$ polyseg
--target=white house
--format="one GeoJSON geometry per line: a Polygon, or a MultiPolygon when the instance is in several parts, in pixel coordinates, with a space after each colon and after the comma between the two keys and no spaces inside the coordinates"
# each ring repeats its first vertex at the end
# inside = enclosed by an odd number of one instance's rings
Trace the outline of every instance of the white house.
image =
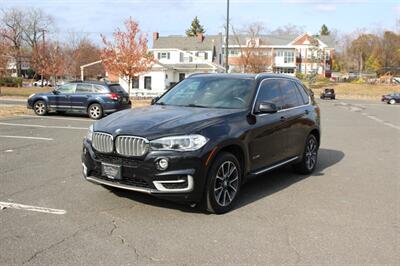
{"type": "MultiPolygon", "coordinates": [[[[132,83],[131,94],[135,96],[153,96],[162,94],[168,89],[189,75],[195,73],[218,72],[223,72],[224,68],[215,62],[218,58],[217,49],[219,42],[216,38],[207,37],[201,34],[196,37],[168,36],[160,38],[159,33],[153,33],[153,48],[149,50],[153,53],[157,63],[153,64],[149,72],[140,74],[132,83]]],[[[128,91],[128,81],[124,78],[120,78],[119,83],[128,91]]]]}

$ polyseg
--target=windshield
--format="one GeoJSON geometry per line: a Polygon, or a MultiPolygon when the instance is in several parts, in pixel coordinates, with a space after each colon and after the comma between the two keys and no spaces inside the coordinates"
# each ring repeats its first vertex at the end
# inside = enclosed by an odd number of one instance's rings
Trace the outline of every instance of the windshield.
{"type": "Polygon", "coordinates": [[[246,79],[226,77],[192,77],[184,80],[174,87],[156,102],[156,104],[194,107],[215,108],[223,108],[238,109],[247,108],[250,104],[253,93],[255,87],[255,83],[253,79],[246,79]]]}

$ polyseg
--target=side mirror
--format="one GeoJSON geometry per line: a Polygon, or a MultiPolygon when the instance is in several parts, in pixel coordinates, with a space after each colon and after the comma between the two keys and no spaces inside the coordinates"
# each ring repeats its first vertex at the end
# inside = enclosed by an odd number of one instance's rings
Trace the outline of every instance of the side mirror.
{"type": "Polygon", "coordinates": [[[56,89],[55,88],[52,92],[54,93],[52,94],[58,95],[60,92],[56,89]]]}
{"type": "Polygon", "coordinates": [[[276,113],[278,110],[277,106],[274,104],[270,102],[261,102],[257,104],[257,108],[256,109],[257,113],[276,113]]]}
{"type": "Polygon", "coordinates": [[[151,100],[151,105],[152,105],[157,102],[160,98],[161,97],[156,97],[151,100]]]}

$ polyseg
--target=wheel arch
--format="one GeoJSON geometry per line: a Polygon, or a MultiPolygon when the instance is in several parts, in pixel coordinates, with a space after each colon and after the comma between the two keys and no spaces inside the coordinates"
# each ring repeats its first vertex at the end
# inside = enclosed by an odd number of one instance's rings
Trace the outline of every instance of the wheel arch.
{"type": "Polygon", "coordinates": [[[318,144],[318,148],[320,145],[320,138],[321,138],[319,129],[315,128],[311,130],[309,134],[309,135],[313,135],[316,137],[318,144]]]}
{"type": "Polygon", "coordinates": [[[224,152],[227,152],[233,154],[238,160],[240,164],[242,176],[242,181],[245,180],[246,173],[248,173],[248,156],[245,149],[244,144],[242,144],[235,142],[228,142],[218,146],[217,150],[212,154],[209,155],[212,156],[210,164],[208,165],[207,172],[207,176],[209,172],[212,164],[220,153],[224,152]]]}

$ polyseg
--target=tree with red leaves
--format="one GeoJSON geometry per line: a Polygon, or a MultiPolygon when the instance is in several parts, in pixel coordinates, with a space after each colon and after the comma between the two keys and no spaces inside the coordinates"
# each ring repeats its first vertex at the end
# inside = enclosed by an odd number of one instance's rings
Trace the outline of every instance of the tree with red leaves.
{"type": "Polygon", "coordinates": [[[126,32],[117,29],[113,34],[114,41],[112,42],[108,41],[106,37],[102,35],[103,42],[106,47],[102,51],[101,57],[106,70],[109,72],[115,73],[128,79],[128,92],[130,95],[132,79],[139,74],[148,71],[151,67],[151,65],[154,61],[153,55],[148,52],[146,35],[141,34],[138,23],[131,18],[127,19],[125,22],[126,32]]]}
{"type": "Polygon", "coordinates": [[[49,78],[54,77],[54,82],[57,83],[57,77],[64,75],[65,64],[64,55],[62,50],[58,44],[53,42],[47,42],[45,45],[41,44],[35,47],[32,54],[32,64],[37,73],[44,76],[49,78]]]}
{"type": "Polygon", "coordinates": [[[10,45],[6,39],[0,36],[0,77],[2,77],[6,75],[7,71],[7,67],[10,57],[10,53],[9,55],[10,49],[10,45]]]}

